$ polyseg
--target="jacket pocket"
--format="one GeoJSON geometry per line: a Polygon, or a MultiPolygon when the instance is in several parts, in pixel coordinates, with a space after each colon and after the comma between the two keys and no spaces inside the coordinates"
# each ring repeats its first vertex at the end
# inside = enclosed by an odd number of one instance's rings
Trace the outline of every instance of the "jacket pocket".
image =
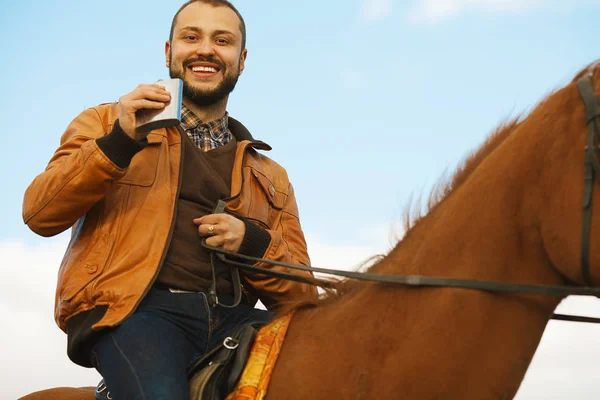
{"type": "Polygon", "coordinates": [[[135,155],[132,159],[129,167],[125,175],[116,182],[119,184],[141,186],[145,187],[150,186],[154,183],[156,176],[160,157],[162,136],[156,135],[148,135],[148,146],[135,155]]]}
{"type": "Polygon", "coordinates": [[[263,222],[268,227],[273,227],[280,217],[287,195],[277,189],[271,180],[265,175],[253,169],[252,170],[253,181],[252,190],[252,200],[248,217],[263,222]]]}
{"type": "Polygon", "coordinates": [[[268,203],[274,208],[278,210],[284,209],[283,208],[284,203],[287,196],[287,193],[277,190],[275,186],[269,178],[265,175],[253,169],[252,168],[252,173],[265,196],[268,203]]]}
{"type": "Polygon", "coordinates": [[[96,241],[92,248],[83,261],[81,261],[72,266],[64,280],[60,294],[61,301],[69,301],[82,290],[91,282],[101,274],[104,269],[113,247],[114,241],[110,235],[101,235],[96,241]]]}

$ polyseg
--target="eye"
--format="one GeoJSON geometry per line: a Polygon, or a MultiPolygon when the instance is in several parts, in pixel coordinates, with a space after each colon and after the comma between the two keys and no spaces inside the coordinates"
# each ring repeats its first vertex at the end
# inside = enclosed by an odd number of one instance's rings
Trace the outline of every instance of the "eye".
{"type": "Polygon", "coordinates": [[[224,45],[229,43],[229,41],[225,38],[217,38],[216,41],[219,45],[220,44],[224,45]]]}
{"type": "Polygon", "coordinates": [[[184,36],[184,39],[188,41],[193,41],[197,40],[197,36],[193,35],[188,35],[184,36]]]}

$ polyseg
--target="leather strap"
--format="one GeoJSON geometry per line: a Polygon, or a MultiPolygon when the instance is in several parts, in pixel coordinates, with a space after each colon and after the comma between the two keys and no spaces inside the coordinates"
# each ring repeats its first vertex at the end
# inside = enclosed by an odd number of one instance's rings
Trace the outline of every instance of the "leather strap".
{"type": "MultiPolygon", "coordinates": [[[[339,276],[346,278],[394,285],[420,287],[451,287],[495,292],[537,294],[563,297],[571,295],[600,297],[600,287],[553,286],[549,285],[524,284],[450,278],[409,275],[407,276],[336,270],[305,266],[273,261],[224,251],[218,248],[207,246],[209,250],[216,252],[219,259],[231,265],[235,265],[240,269],[264,275],[330,288],[335,288],[335,282],[314,278],[307,278],[286,272],[267,269],[236,261],[224,257],[228,255],[254,262],[259,262],[286,267],[292,269],[339,276]]],[[[552,319],[565,321],[595,323],[600,323],[600,318],[559,314],[553,314],[552,319]]]]}
{"type": "Polygon", "coordinates": [[[593,280],[591,274],[589,263],[591,232],[592,202],[594,177],[600,173],[600,165],[596,153],[595,136],[600,134],[600,130],[598,124],[598,117],[600,117],[600,105],[598,102],[592,86],[588,77],[582,77],[577,82],[578,89],[586,108],[586,124],[588,128],[588,140],[585,148],[584,165],[584,184],[583,201],[582,205],[583,209],[582,234],[581,259],[581,267],[583,279],[586,285],[593,286],[593,280]]]}
{"type": "MultiPolygon", "coordinates": [[[[239,270],[235,265],[230,267],[231,271],[232,282],[234,293],[234,299],[232,304],[225,304],[219,302],[216,283],[216,267],[214,258],[216,253],[211,251],[210,255],[212,275],[212,282],[209,291],[209,300],[213,305],[219,305],[226,308],[235,308],[240,304],[242,295],[241,290],[241,283],[239,270]]],[[[219,200],[213,212],[216,214],[225,212],[225,201],[219,200]]],[[[206,237],[201,242],[203,247],[208,248],[212,248],[206,245],[206,237]]]]}

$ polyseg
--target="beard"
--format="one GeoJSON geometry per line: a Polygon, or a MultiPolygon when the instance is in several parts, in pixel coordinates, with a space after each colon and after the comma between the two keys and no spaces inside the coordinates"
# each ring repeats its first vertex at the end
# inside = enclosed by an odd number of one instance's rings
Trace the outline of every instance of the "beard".
{"type": "Polygon", "coordinates": [[[174,67],[170,56],[169,73],[171,78],[178,78],[183,80],[183,96],[195,104],[200,107],[204,107],[213,105],[225,99],[234,89],[237,83],[239,76],[239,65],[237,71],[233,71],[233,73],[229,74],[223,63],[211,57],[198,57],[184,61],[180,70],[174,67]],[[188,65],[194,62],[201,62],[201,61],[213,63],[219,66],[219,70],[223,72],[224,76],[223,80],[213,89],[203,89],[195,87],[185,80],[184,75],[188,65]]]}

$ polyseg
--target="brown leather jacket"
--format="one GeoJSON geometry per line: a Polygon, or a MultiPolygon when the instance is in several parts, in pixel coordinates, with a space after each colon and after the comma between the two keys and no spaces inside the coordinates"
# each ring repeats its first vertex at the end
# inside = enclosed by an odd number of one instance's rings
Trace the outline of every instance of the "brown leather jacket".
{"type": "MultiPolygon", "coordinates": [[[[45,171],[36,177],[25,193],[23,209],[24,222],[35,232],[43,236],[52,236],[72,227],[72,237],[59,270],[55,304],[55,318],[61,329],[66,330],[66,321],[71,317],[100,305],[109,306],[102,319],[93,325],[94,329],[115,326],[133,312],[156,278],[169,243],[179,185],[182,146],[180,132],[177,128],[155,130],[148,135],[148,146],[134,156],[128,168],[120,168],[107,157],[94,140],[110,133],[118,114],[118,105],[113,103],[85,110],[69,125],[45,171]]],[[[238,215],[247,217],[267,230],[272,239],[263,257],[272,260],[309,265],[306,243],[300,224],[293,190],[284,168],[255,150],[270,150],[266,143],[250,140],[238,140],[231,182],[231,197],[226,200],[226,209],[238,215]]],[[[313,286],[280,279],[244,274],[245,285],[249,285],[268,308],[306,296],[316,296],[316,291],[313,286]]],[[[259,263],[255,265],[301,274],[284,268],[259,263]]],[[[240,128],[249,134],[239,122],[232,120],[240,128]]]]}

